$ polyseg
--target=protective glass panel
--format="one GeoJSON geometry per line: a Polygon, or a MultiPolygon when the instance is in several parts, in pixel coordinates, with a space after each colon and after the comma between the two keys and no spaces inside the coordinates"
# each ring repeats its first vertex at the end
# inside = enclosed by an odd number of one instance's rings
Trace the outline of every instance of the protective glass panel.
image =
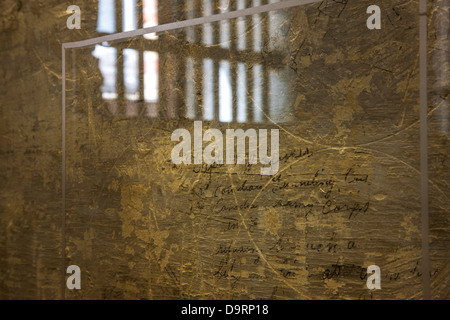
{"type": "MultiPolygon", "coordinates": [[[[66,217],[65,232],[67,265],[76,264],[84,271],[83,291],[66,291],[67,298],[132,299],[401,299],[422,297],[421,260],[422,255],[419,123],[419,20],[399,17],[417,17],[417,2],[396,1],[395,10],[386,10],[381,29],[368,30],[367,1],[339,2],[325,1],[225,20],[194,25],[66,50],[66,217]],[[380,268],[381,289],[368,289],[368,267],[374,265],[380,268]]],[[[218,13],[247,8],[248,2],[237,1],[230,9],[224,1],[218,13]]],[[[204,4],[186,11],[189,18],[201,17],[208,6],[204,4]]],[[[440,215],[448,215],[448,199],[441,197],[440,215]]],[[[440,139],[448,141],[448,130],[446,126],[440,139]]]]}

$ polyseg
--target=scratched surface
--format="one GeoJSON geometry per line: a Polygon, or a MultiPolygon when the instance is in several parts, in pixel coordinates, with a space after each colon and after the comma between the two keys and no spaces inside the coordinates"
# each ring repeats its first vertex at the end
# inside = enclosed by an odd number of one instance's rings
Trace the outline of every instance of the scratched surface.
{"type": "MultiPolygon", "coordinates": [[[[92,48],[67,50],[66,185],[66,265],[75,264],[82,269],[82,290],[64,292],[67,299],[422,299],[419,113],[418,1],[329,1],[229,22],[230,38],[220,38],[224,23],[211,24],[212,44],[202,43],[206,27],[201,26],[159,34],[159,41],[135,38],[109,45],[117,49],[118,96],[114,101],[102,98],[104,80],[92,48]],[[261,165],[173,165],[171,133],[182,127],[193,133],[194,120],[203,120],[203,129],[280,129],[280,167],[276,176],[260,176],[261,165]],[[127,101],[123,82],[122,49],[159,52],[159,102],[127,101]],[[203,59],[210,59],[217,79],[222,61],[228,66],[234,119],[241,115],[246,121],[220,122],[220,81],[212,81],[213,110],[207,104],[203,59]],[[382,11],[382,30],[368,31],[366,7],[377,3],[382,11]],[[366,267],[375,264],[381,267],[381,290],[369,291],[366,286],[366,267]],[[246,112],[239,114],[237,91],[245,88],[246,112]],[[239,65],[245,66],[246,86],[238,86],[239,65]],[[239,22],[245,26],[243,33],[237,33],[239,22]],[[252,41],[261,29],[259,43],[252,41]],[[203,117],[210,112],[212,120],[203,117]]],[[[70,3],[51,1],[26,3],[10,0],[1,3],[0,40],[1,84],[0,128],[0,298],[60,299],[61,277],[61,178],[60,43],[95,37],[96,8],[88,1],[83,2],[84,29],[70,33],[65,28],[65,10],[70,3]]],[[[449,299],[450,224],[449,220],[448,39],[448,0],[429,1],[429,95],[430,248],[432,297],[449,299]]],[[[165,1],[160,8],[161,23],[184,18],[183,6],[173,11],[165,1]]],[[[145,78],[140,64],[140,81],[145,78]]]]}
{"type": "MultiPolygon", "coordinates": [[[[97,62],[91,55],[93,48],[71,50],[68,61],[73,64],[73,98],[69,97],[68,134],[67,249],[69,262],[82,266],[88,276],[81,292],[67,292],[69,297],[124,298],[304,299],[309,298],[420,298],[421,285],[420,268],[421,253],[418,112],[418,27],[417,20],[395,21],[396,14],[414,15],[417,5],[410,2],[391,12],[392,25],[369,37],[361,37],[366,21],[364,16],[343,25],[339,19],[346,4],[323,7],[311,5],[259,15],[262,44],[256,54],[251,41],[257,31],[254,21],[249,18],[244,33],[237,32],[224,39],[221,29],[236,27],[237,21],[211,24],[212,42],[204,40],[208,30],[202,26],[159,34],[159,40],[150,45],[138,38],[111,45],[120,49],[130,48],[160,52],[160,99],[158,103],[102,101],[98,75],[80,70],[95,70],[97,62]],[[264,177],[259,174],[260,165],[172,165],[170,155],[175,143],[171,142],[171,133],[177,128],[187,128],[193,135],[193,120],[203,120],[203,129],[252,128],[280,129],[280,170],[274,177],[264,177]],[[212,84],[214,101],[213,120],[206,122],[208,95],[203,89],[207,81],[204,60],[213,60],[213,74],[220,74],[222,61],[229,63],[233,81],[238,78],[238,65],[243,62],[247,71],[247,120],[243,123],[220,121],[220,82],[212,84]],[[382,269],[382,290],[371,292],[366,289],[366,268],[374,263],[382,269]],[[259,100],[252,84],[259,76],[262,80],[262,96],[259,100]],[[184,71],[188,60],[193,62],[195,76],[184,71]],[[193,99],[194,110],[189,118],[188,102],[193,99]],[[194,83],[193,98],[188,91],[188,82],[194,83]],[[244,49],[238,49],[243,37],[245,41],[244,49]]],[[[365,4],[347,4],[347,14],[363,10],[365,4]]],[[[232,95],[239,88],[231,82],[232,95]]]]}

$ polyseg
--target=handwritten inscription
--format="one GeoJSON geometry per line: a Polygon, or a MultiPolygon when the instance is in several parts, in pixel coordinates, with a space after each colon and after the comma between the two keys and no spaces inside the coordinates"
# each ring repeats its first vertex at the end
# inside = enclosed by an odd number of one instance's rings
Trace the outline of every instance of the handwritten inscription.
{"type": "MultiPolygon", "coordinates": [[[[291,212],[296,216],[302,216],[306,218],[312,215],[319,215],[331,217],[339,214],[345,216],[350,220],[370,211],[371,205],[370,199],[363,201],[356,201],[342,192],[343,188],[355,188],[354,192],[359,193],[359,185],[371,185],[369,174],[363,173],[352,167],[340,173],[330,173],[324,168],[319,168],[311,173],[286,173],[282,172],[271,178],[269,182],[257,173],[255,165],[248,163],[238,172],[229,171],[224,164],[202,164],[191,169],[193,173],[208,177],[208,179],[200,182],[193,187],[183,185],[179,188],[188,191],[195,196],[192,202],[196,204],[191,209],[190,213],[201,212],[208,215],[212,214],[219,215],[262,210],[270,208],[277,209],[279,213],[291,212]],[[312,192],[317,192],[314,198],[305,196],[312,192]]],[[[280,155],[280,163],[287,163],[298,160],[307,159],[313,155],[312,151],[307,148],[297,150],[280,155]]],[[[235,228],[230,226],[230,230],[235,228]]]]}
{"type": "MultiPolygon", "coordinates": [[[[194,165],[188,169],[196,177],[194,185],[182,184],[178,187],[189,198],[190,208],[185,212],[192,218],[208,219],[209,226],[219,233],[218,240],[208,253],[212,258],[211,274],[219,281],[227,281],[232,288],[236,288],[247,280],[262,280],[274,277],[265,269],[269,263],[271,271],[286,281],[296,281],[305,277],[314,277],[320,281],[342,278],[354,278],[364,282],[367,277],[367,269],[355,263],[333,263],[329,266],[310,265],[305,256],[312,257],[316,255],[321,257],[319,261],[335,259],[340,256],[363,250],[365,242],[340,234],[338,229],[333,230],[332,226],[337,222],[351,224],[373,213],[374,204],[369,191],[372,183],[371,174],[356,166],[345,167],[339,166],[334,170],[328,165],[308,166],[308,170],[302,170],[301,163],[315,157],[311,148],[300,148],[289,152],[279,154],[280,170],[274,177],[261,177],[258,166],[249,162],[231,167],[225,164],[204,164],[194,165]],[[308,225],[312,223],[323,224],[332,232],[322,235],[315,233],[309,236],[308,225]]],[[[391,273],[385,276],[394,281],[399,275],[391,273]]],[[[175,171],[181,169],[172,167],[175,171]]]]}

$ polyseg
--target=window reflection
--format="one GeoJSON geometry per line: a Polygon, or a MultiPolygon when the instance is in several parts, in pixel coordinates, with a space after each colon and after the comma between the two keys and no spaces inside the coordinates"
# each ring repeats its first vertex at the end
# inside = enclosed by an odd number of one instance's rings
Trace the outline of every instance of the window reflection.
{"type": "MultiPolygon", "coordinates": [[[[221,48],[225,48],[226,49],[230,48],[230,21],[228,20],[223,20],[221,21],[220,22],[220,44],[221,48]]],[[[228,0],[220,0],[220,13],[225,13],[230,11],[230,1],[228,0]]]]}
{"type": "Polygon", "coordinates": [[[203,101],[203,116],[204,120],[210,121],[214,120],[215,116],[214,107],[215,103],[214,102],[214,61],[211,59],[204,59],[203,62],[203,97],[202,95],[203,101]]]}
{"type": "Polygon", "coordinates": [[[145,89],[144,93],[145,101],[149,103],[157,103],[159,96],[159,55],[157,52],[149,51],[144,51],[144,77],[145,89]]]}
{"type": "MultiPolygon", "coordinates": [[[[241,18],[237,18],[237,49],[241,51],[246,50],[247,48],[247,44],[246,25],[247,25],[246,21],[246,17],[239,17],[241,18]]],[[[246,4],[247,0],[238,0],[237,3],[237,10],[242,10],[246,8],[246,4]]]]}
{"type": "Polygon", "coordinates": [[[97,25],[97,31],[101,33],[112,33],[116,32],[115,7],[115,0],[99,0],[99,5],[97,25]]]}
{"type": "Polygon", "coordinates": [[[237,92],[237,121],[241,123],[247,122],[247,106],[248,102],[247,95],[247,71],[248,73],[247,67],[245,63],[238,63],[237,70],[237,84],[236,88],[237,92]]]}
{"type": "MultiPolygon", "coordinates": [[[[279,66],[266,63],[261,57],[265,53],[287,52],[283,46],[288,40],[283,32],[287,18],[285,12],[271,12],[267,14],[256,14],[252,16],[206,24],[158,36],[154,33],[145,35],[144,39],[151,42],[151,50],[145,49],[146,45],[140,48],[115,48],[104,45],[97,46],[93,54],[99,61],[100,71],[103,77],[102,94],[103,99],[126,104],[126,115],[131,116],[143,115],[154,118],[164,116],[172,119],[179,116],[194,120],[200,119],[208,121],[233,122],[252,122],[259,123],[270,120],[279,121],[292,103],[288,85],[292,80],[286,70],[279,66]],[[193,51],[189,48],[181,54],[170,50],[167,42],[180,41],[180,34],[183,38],[183,46],[192,46],[193,51]],[[124,73],[117,73],[117,69],[122,69],[124,73]],[[246,59],[251,53],[253,58],[246,59]],[[143,113],[137,108],[144,108],[143,113]],[[117,93],[123,92],[123,97],[117,93]],[[123,90],[117,86],[123,86],[123,90]]],[[[99,0],[98,32],[116,33],[116,6],[119,2],[122,7],[122,31],[128,31],[155,26],[159,23],[157,0],[99,0]],[[142,8],[142,14],[138,14],[137,8],[142,8]]],[[[245,9],[247,5],[258,6],[264,4],[262,0],[184,0],[182,6],[186,19],[245,9]]],[[[171,5],[180,7],[180,3],[173,0],[171,5]]],[[[173,42],[172,46],[180,45],[180,42],[173,42]]],[[[269,4],[279,0],[269,0],[269,4]]]]}
{"type": "Polygon", "coordinates": [[[101,88],[102,95],[103,99],[108,100],[113,100],[117,98],[117,91],[116,87],[117,81],[117,69],[116,65],[117,55],[117,51],[115,48],[109,47],[102,45],[96,45],[93,55],[99,59],[99,68],[101,73],[103,77],[103,84],[101,88]]]}
{"type": "Polygon", "coordinates": [[[187,57],[186,64],[186,117],[190,119],[197,119],[197,108],[198,108],[196,96],[196,87],[195,83],[196,75],[196,67],[195,62],[193,57],[187,57]]]}
{"type": "MultiPolygon", "coordinates": [[[[158,0],[144,0],[143,3],[143,27],[146,28],[153,27],[158,25],[158,0]]],[[[145,35],[144,34],[144,38],[151,40],[157,40],[158,36],[154,33],[150,33],[145,35]]]]}
{"type": "MultiPolygon", "coordinates": [[[[187,20],[196,18],[196,11],[197,1],[199,0],[186,0],[186,8],[185,15],[187,20]]],[[[186,30],[186,41],[190,43],[194,43],[197,42],[197,35],[195,31],[195,27],[187,27],[186,30]]]]}
{"type": "Polygon", "coordinates": [[[233,96],[231,85],[231,69],[229,61],[220,61],[219,74],[219,122],[232,122],[233,120],[232,98],[233,96]]]}
{"type": "MultiPolygon", "coordinates": [[[[213,43],[213,25],[210,23],[207,23],[203,24],[203,44],[208,45],[212,45],[213,43]]],[[[212,1],[210,0],[203,0],[203,16],[209,16],[213,15],[213,8],[212,1]]]]}
{"type": "Polygon", "coordinates": [[[136,10],[137,10],[136,4],[136,0],[123,0],[123,4],[122,5],[123,9],[122,13],[123,25],[123,30],[124,32],[129,31],[136,30],[138,25],[137,22],[136,10]]]}
{"type": "Polygon", "coordinates": [[[131,49],[124,49],[123,52],[124,62],[124,66],[123,70],[124,78],[125,96],[127,100],[133,101],[137,101],[139,98],[139,55],[137,50],[131,49]]]}
{"type": "MultiPolygon", "coordinates": [[[[262,50],[262,18],[260,14],[256,14],[252,16],[253,28],[253,47],[254,51],[259,52],[262,50]]],[[[253,6],[256,7],[261,5],[261,0],[253,0],[253,6]]]]}
{"type": "Polygon", "coordinates": [[[263,104],[263,80],[263,69],[261,64],[257,64],[253,66],[253,95],[252,99],[253,105],[253,121],[257,123],[263,121],[263,112],[262,108],[263,104]]]}
{"type": "Polygon", "coordinates": [[[159,98],[159,55],[157,52],[149,51],[145,51],[144,54],[144,99],[146,103],[146,113],[148,117],[154,118],[158,116],[158,110],[157,105],[159,98]]]}

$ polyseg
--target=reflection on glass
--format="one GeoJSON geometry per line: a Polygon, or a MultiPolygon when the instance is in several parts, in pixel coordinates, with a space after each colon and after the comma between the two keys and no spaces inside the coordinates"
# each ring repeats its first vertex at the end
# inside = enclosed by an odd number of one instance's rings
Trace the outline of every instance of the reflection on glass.
{"type": "MultiPolygon", "coordinates": [[[[222,20],[224,21],[220,21],[220,46],[223,48],[230,48],[230,24],[229,20],[222,20]]],[[[230,1],[228,0],[220,0],[220,13],[224,13],[229,11],[230,1]]]]}
{"type": "MultiPolygon", "coordinates": [[[[192,120],[201,119],[206,121],[235,122],[242,123],[246,122],[285,121],[284,116],[291,113],[289,109],[292,105],[292,91],[287,84],[292,83],[292,73],[286,65],[280,65],[279,61],[283,61],[283,53],[287,52],[289,15],[287,11],[274,11],[266,14],[256,14],[251,16],[188,27],[182,32],[167,32],[158,36],[154,34],[147,34],[144,38],[153,40],[137,45],[142,48],[110,48],[106,46],[98,46],[93,54],[99,59],[100,70],[104,78],[102,89],[103,98],[111,100],[117,98],[117,92],[122,92],[121,88],[117,88],[117,68],[123,68],[123,90],[126,103],[126,115],[133,116],[140,114],[138,102],[142,100],[144,110],[143,114],[149,117],[167,116],[170,120],[180,115],[192,120]],[[176,48],[182,46],[183,50],[175,51],[166,48],[176,48]],[[123,66],[121,59],[117,60],[123,54],[123,66]],[[140,83],[140,74],[144,83],[140,83]]],[[[247,4],[258,6],[267,3],[260,0],[239,0],[235,2],[228,0],[186,0],[183,5],[187,19],[213,15],[215,6],[220,13],[247,8],[247,4]]],[[[122,0],[123,10],[123,30],[128,31],[138,28],[136,0],[122,0]]],[[[158,0],[144,0],[143,5],[143,27],[149,27],[158,25],[158,0]]],[[[103,24],[102,20],[109,14],[114,13],[113,1],[101,0],[99,4],[99,25],[103,24]]],[[[270,4],[278,0],[268,0],[270,4]]]]}
{"type": "Polygon", "coordinates": [[[137,28],[136,6],[136,0],[123,0],[123,30],[124,32],[129,31],[136,30],[137,28]]]}
{"type": "Polygon", "coordinates": [[[231,77],[231,72],[230,65],[229,61],[220,61],[219,74],[219,122],[233,122],[232,98],[231,77]]]}
{"type": "Polygon", "coordinates": [[[262,122],[263,118],[263,113],[262,109],[263,103],[263,76],[263,70],[262,65],[258,64],[253,66],[253,98],[252,96],[253,104],[253,121],[257,123],[262,122]]]}
{"type": "MultiPolygon", "coordinates": [[[[262,28],[261,23],[262,25],[262,19],[260,14],[256,14],[254,15],[253,16],[253,48],[255,52],[260,52],[262,49],[262,28]]],[[[253,0],[253,5],[254,7],[262,5],[261,4],[261,0],[253,0]]]]}
{"type": "MultiPolygon", "coordinates": [[[[158,0],[144,0],[143,3],[143,27],[146,28],[157,26],[159,22],[158,21],[158,0]]],[[[154,33],[144,34],[144,38],[151,40],[157,40],[158,36],[154,33]]],[[[126,1],[128,0],[123,0],[126,1]]]]}
{"type": "Polygon", "coordinates": [[[179,114],[178,104],[179,102],[179,86],[178,79],[181,74],[177,67],[178,65],[179,55],[173,53],[165,54],[165,67],[166,67],[164,75],[164,88],[166,99],[164,108],[164,112],[167,117],[171,119],[175,119],[179,114]]]}
{"type": "Polygon", "coordinates": [[[247,122],[247,105],[248,101],[247,96],[247,66],[243,63],[238,63],[237,68],[237,83],[236,87],[237,93],[237,121],[242,123],[247,122]]]}
{"type": "Polygon", "coordinates": [[[116,32],[115,17],[115,0],[99,0],[98,18],[97,23],[97,31],[101,33],[112,33],[116,32]]]}
{"type": "MultiPolygon", "coordinates": [[[[194,19],[196,15],[195,6],[197,0],[187,0],[186,3],[186,19],[194,19]]],[[[188,27],[186,30],[186,38],[187,42],[193,43],[197,42],[197,36],[195,31],[195,27],[188,27]]]]}
{"type": "MultiPolygon", "coordinates": [[[[288,114],[284,109],[292,103],[293,103],[292,98],[287,90],[289,82],[289,71],[283,70],[270,70],[268,75],[269,87],[269,99],[268,103],[269,107],[269,112],[271,119],[280,120],[283,116],[288,114]]],[[[273,11],[268,14],[269,20],[269,35],[270,39],[269,44],[269,50],[273,52],[277,50],[285,51],[284,47],[289,40],[286,29],[289,28],[286,22],[290,20],[285,11],[273,11]]],[[[269,3],[279,2],[279,0],[269,0],[269,3]]]]}
{"type": "Polygon", "coordinates": [[[277,119],[283,115],[283,108],[285,108],[288,102],[288,98],[289,94],[286,91],[287,85],[284,81],[282,72],[279,73],[275,71],[270,71],[268,80],[269,82],[269,88],[272,88],[269,92],[269,114],[272,119],[277,119]]]}
{"type": "Polygon", "coordinates": [[[204,59],[203,64],[203,116],[204,120],[211,121],[215,119],[214,104],[214,61],[211,59],[204,59]]]}
{"type": "Polygon", "coordinates": [[[127,100],[132,100],[134,101],[139,99],[139,54],[136,50],[130,49],[123,49],[123,72],[125,91],[125,96],[127,100]]]}
{"type": "Polygon", "coordinates": [[[144,97],[145,101],[150,103],[154,103],[158,102],[159,94],[159,55],[157,52],[149,51],[144,51],[144,82],[145,86],[144,93],[144,97]]]}
{"type": "Polygon", "coordinates": [[[195,79],[196,75],[194,57],[188,57],[186,61],[186,117],[190,119],[195,119],[197,115],[196,112],[197,108],[195,88],[195,79]]]}
{"type": "Polygon", "coordinates": [[[116,84],[117,82],[117,69],[116,65],[117,55],[117,50],[114,48],[101,45],[96,45],[93,54],[95,57],[99,59],[99,68],[101,73],[103,77],[103,84],[101,88],[102,94],[103,99],[108,100],[112,100],[117,98],[116,84]]]}
{"type": "MultiPolygon", "coordinates": [[[[203,24],[203,43],[206,45],[212,45],[213,43],[213,27],[211,23],[207,23],[203,24]]],[[[203,16],[210,16],[213,14],[213,10],[212,3],[210,0],[204,0],[203,5],[203,16]]]]}
{"type": "MultiPolygon", "coordinates": [[[[237,19],[237,49],[241,51],[242,51],[247,49],[247,45],[246,24],[246,19],[245,17],[241,17],[237,19]]],[[[246,0],[238,0],[237,5],[237,10],[242,10],[246,8],[246,0]]]]}

